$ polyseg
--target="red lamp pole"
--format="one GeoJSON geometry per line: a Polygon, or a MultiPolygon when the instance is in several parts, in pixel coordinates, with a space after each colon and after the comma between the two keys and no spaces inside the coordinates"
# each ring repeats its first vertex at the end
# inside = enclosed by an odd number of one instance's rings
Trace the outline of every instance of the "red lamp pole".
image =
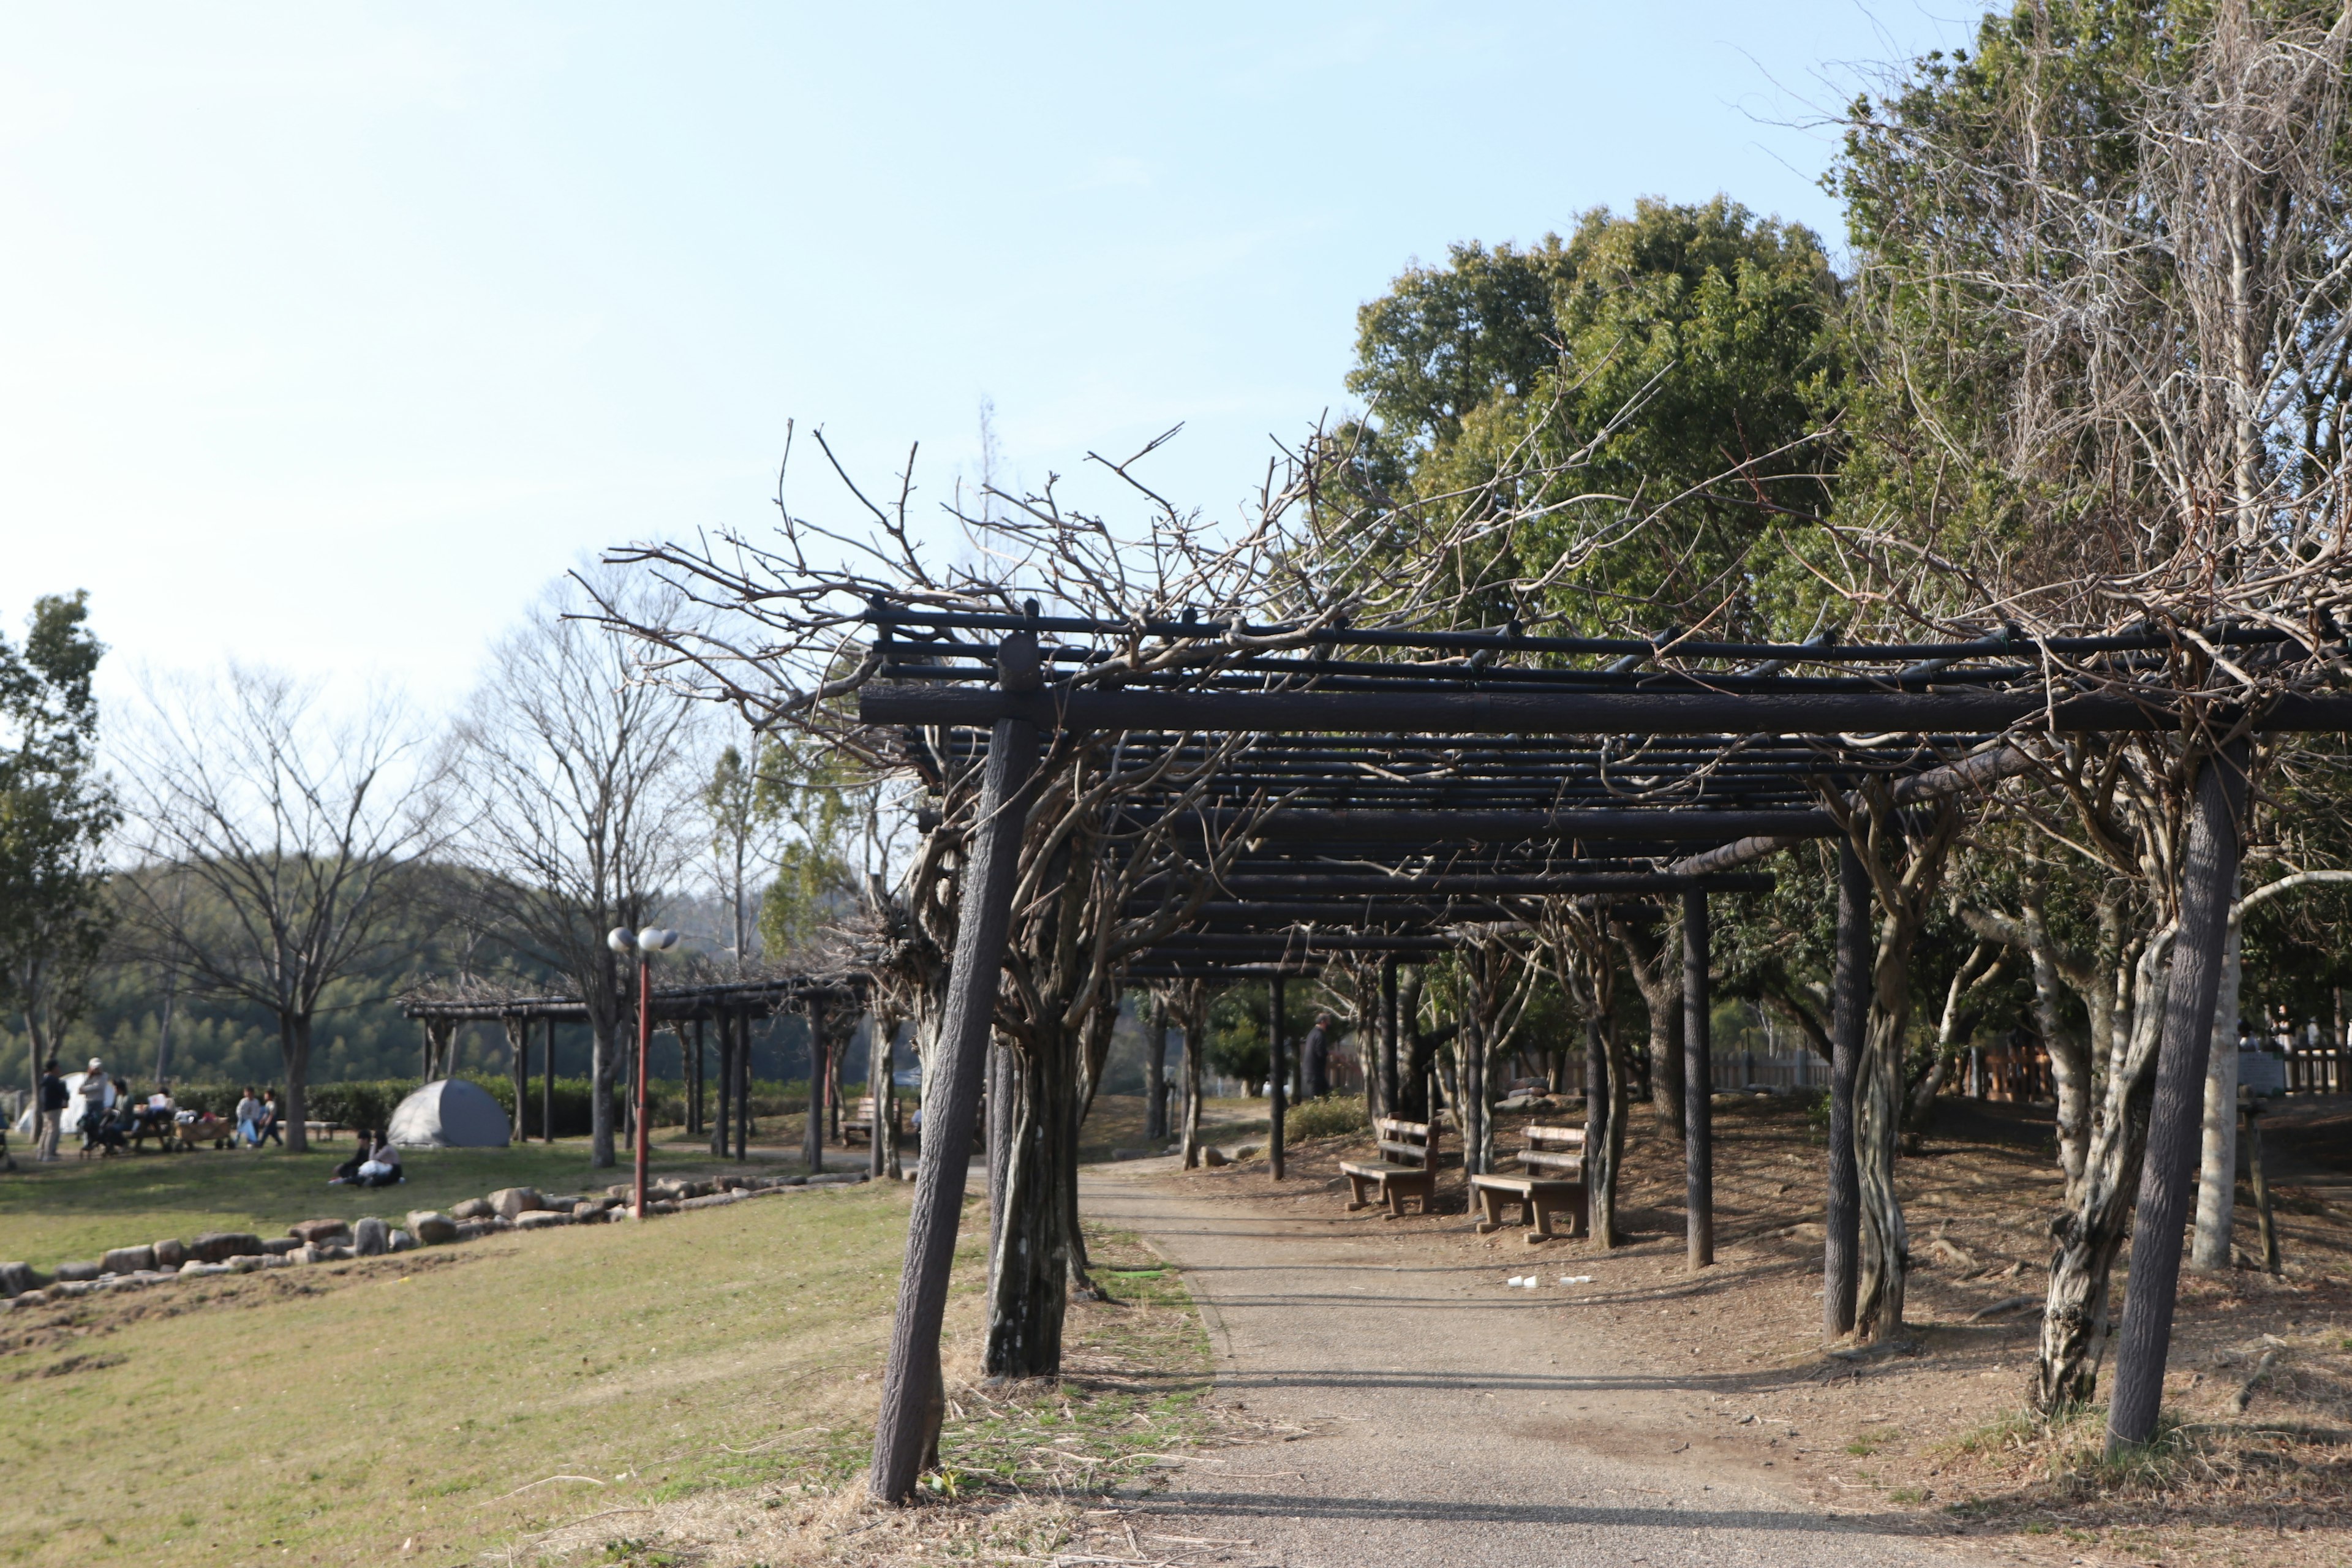
{"type": "Polygon", "coordinates": [[[650,1045],[650,977],[649,956],[641,946],[639,950],[638,1004],[639,1037],[635,1066],[635,1217],[645,1218],[646,1193],[648,1171],[649,1140],[646,1097],[647,1082],[647,1061],[650,1045]]]}

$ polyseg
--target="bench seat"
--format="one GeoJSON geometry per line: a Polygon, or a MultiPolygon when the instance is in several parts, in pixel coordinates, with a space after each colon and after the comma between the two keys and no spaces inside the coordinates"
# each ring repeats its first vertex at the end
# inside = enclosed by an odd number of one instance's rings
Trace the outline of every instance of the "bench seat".
{"type": "Polygon", "coordinates": [[[1480,1235],[1490,1234],[1505,1226],[1504,1208],[1517,1205],[1528,1230],[1524,1238],[1529,1246],[1563,1236],[1553,1226],[1554,1217],[1565,1214],[1570,1217],[1569,1237],[1585,1236],[1587,1229],[1587,1193],[1580,1173],[1570,1178],[1500,1173],[1477,1174],[1471,1178],[1473,1196],[1480,1214],[1475,1228],[1480,1235]]]}
{"type": "Polygon", "coordinates": [[[1434,1125],[1381,1118],[1375,1122],[1377,1152],[1396,1158],[1341,1163],[1341,1170],[1350,1186],[1349,1211],[1360,1210],[1378,1202],[1385,1205],[1384,1218],[1403,1218],[1405,1198],[1418,1197],[1423,1214],[1433,1212],[1437,1172],[1439,1163],[1434,1125]]]}

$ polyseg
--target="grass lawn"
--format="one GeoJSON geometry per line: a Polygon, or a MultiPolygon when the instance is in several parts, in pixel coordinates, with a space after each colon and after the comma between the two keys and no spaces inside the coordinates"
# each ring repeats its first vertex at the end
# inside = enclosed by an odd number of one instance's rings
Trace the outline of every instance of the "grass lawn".
{"type": "MultiPolygon", "coordinates": [[[[333,1167],[350,1155],[352,1142],[344,1138],[297,1157],[278,1149],[134,1154],[38,1166],[20,1159],[17,1173],[0,1176],[0,1260],[22,1260],[46,1271],[66,1260],[96,1259],[105,1249],[217,1230],[282,1236],[289,1225],[308,1218],[377,1215],[397,1223],[411,1210],[439,1208],[506,1186],[527,1185],[555,1193],[583,1193],[631,1178],[628,1152],[612,1169],[593,1170],[586,1139],[483,1150],[413,1150],[403,1152],[405,1183],[394,1188],[372,1190],[326,1184],[333,1167]]],[[[659,1174],[693,1176],[739,1166],[711,1158],[706,1144],[660,1128],[653,1144],[651,1168],[659,1174]]],[[[827,1153],[828,1168],[851,1168],[866,1156],[863,1150],[827,1153]]],[[[754,1146],[752,1167],[772,1171],[782,1152],[754,1146]]],[[[796,1149],[787,1163],[798,1169],[796,1149]]]]}
{"type": "MultiPolygon", "coordinates": [[[[513,1234],[392,1258],[181,1282],[0,1314],[0,1564],[352,1563],[392,1557],[452,1568],[490,1553],[582,1548],[592,1560],[654,1565],[686,1546],[698,1563],[829,1560],[867,1456],[911,1187],[879,1183],[779,1195],[658,1221],[513,1234]]],[[[1066,1538],[1078,1497],[1135,1476],[1144,1456],[1207,1432],[1208,1345],[1180,1279],[1128,1238],[1089,1228],[1097,1268],[1118,1303],[1072,1303],[1062,1384],[975,1388],[986,1215],[977,1194],[967,1210],[945,1340],[951,1399],[937,1503],[866,1528],[856,1551],[1036,1550],[1066,1538]]],[[[486,1151],[411,1152],[404,1187],[373,1194],[323,1184],[340,1153],[217,1152],[73,1162],[0,1178],[0,1256],[52,1265],[138,1240],[226,1228],[276,1233],[300,1217],[437,1207],[510,1184],[575,1192],[623,1179],[625,1169],[591,1173],[583,1142],[486,1151]]],[[[677,1136],[655,1147],[655,1169],[671,1174],[734,1167],[677,1136]]],[[[754,1148],[754,1168],[798,1167],[782,1150],[754,1148]]],[[[828,1168],[848,1168],[865,1152],[827,1151],[828,1168]]]]}
{"type": "Polygon", "coordinates": [[[648,1508],[699,1489],[770,1480],[870,1429],[872,1405],[902,1244],[908,1188],[880,1184],[777,1196],[661,1221],[513,1235],[392,1258],[196,1281],[7,1314],[0,1330],[0,1563],[349,1563],[395,1555],[413,1538],[417,1562],[457,1564],[522,1533],[606,1509],[648,1508]]]}

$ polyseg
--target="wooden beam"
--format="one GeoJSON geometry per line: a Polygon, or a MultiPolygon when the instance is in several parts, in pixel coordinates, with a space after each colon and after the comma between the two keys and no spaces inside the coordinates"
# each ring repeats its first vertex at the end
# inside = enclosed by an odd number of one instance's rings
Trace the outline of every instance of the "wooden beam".
{"type": "MultiPolygon", "coordinates": [[[[2154,691],[2146,702],[2124,695],[2084,695],[2055,700],[2041,691],[1689,694],[1382,691],[1373,692],[1208,692],[1141,689],[1016,692],[897,684],[869,686],[860,693],[860,719],[867,724],[989,726],[1004,718],[1022,718],[1045,730],[1158,730],[1244,733],[1310,731],[1339,733],[1841,735],[1893,732],[1921,734],[1994,733],[2021,725],[2063,732],[2143,731],[2178,727],[2173,693],[2154,691]]],[[[2352,696],[2285,696],[2266,706],[2257,728],[2273,731],[2352,731],[2352,696]]]]}

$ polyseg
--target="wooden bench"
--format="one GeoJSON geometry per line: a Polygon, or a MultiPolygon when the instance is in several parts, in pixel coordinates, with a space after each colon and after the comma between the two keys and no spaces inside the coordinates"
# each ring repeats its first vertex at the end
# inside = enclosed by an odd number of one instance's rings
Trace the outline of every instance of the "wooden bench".
{"type": "Polygon", "coordinates": [[[876,1096],[864,1096],[855,1101],[848,1115],[841,1121],[841,1137],[845,1146],[865,1140],[870,1140],[874,1133],[876,1115],[876,1096]]]}
{"type": "Polygon", "coordinates": [[[1374,1122],[1381,1161],[1369,1163],[1343,1162],[1340,1168],[1351,1185],[1350,1211],[1365,1208],[1376,1201],[1386,1204],[1385,1219],[1404,1217],[1403,1199],[1418,1195],[1424,1215],[1433,1211],[1439,1157],[1436,1122],[1422,1123],[1382,1118],[1374,1122]]]}
{"type": "Polygon", "coordinates": [[[1504,1227],[1504,1209],[1516,1205],[1529,1230],[1524,1238],[1529,1246],[1561,1237],[1552,1222],[1560,1213],[1570,1215],[1570,1237],[1584,1236],[1588,1227],[1588,1197],[1583,1171],[1584,1130],[1576,1128],[1532,1125],[1526,1129],[1528,1145],[1517,1155],[1524,1173],[1486,1173],[1471,1177],[1472,1195],[1481,1215],[1475,1226],[1479,1234],[1488,1234],[1504,1227]]]}

